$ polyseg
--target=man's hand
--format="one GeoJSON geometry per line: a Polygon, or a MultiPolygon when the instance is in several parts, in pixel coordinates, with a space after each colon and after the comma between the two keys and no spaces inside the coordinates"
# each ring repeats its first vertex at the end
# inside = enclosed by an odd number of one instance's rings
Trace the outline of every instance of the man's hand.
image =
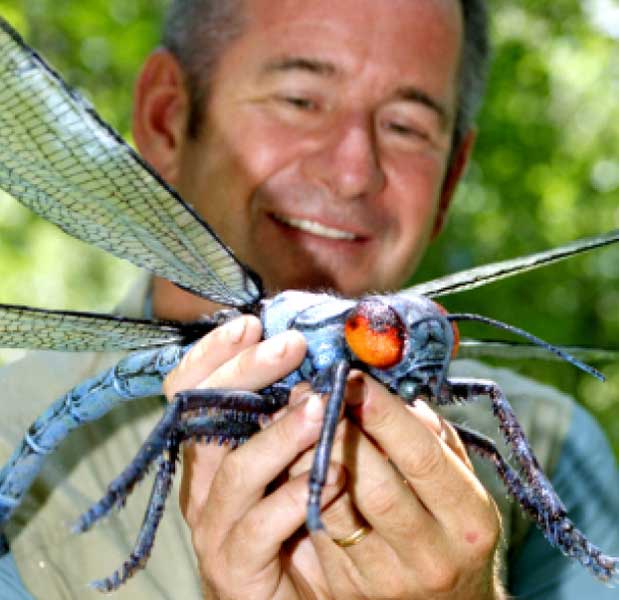
{"type": "MultiPolygon", "coordinates": [[[[207,598],[293,599],[298,598],[407,598],[497,599],[503,597],[495,578],[495,550],[500,528],[496,506],[473,474],[466,453],[453,429],[422,403],[411,409],[370,378],[360,373],[351,378],[347,391],[348,417],[339,424],[330,472],[330,482],[323,494],[323,520],[331,536],[343,538],[365,524],[371,532],[358,544],[342,549],[324,531],[309,536],[304,526],[311,455],[322,424],[323,401],[302,388],[294,391],[289,408],[282,410],[273,423],[232,453],[225,447],[196,445],[184,449],[181,507],[189,525],[207,598]]],[[[301,363],[306,349],[303,337],[293,331],[260,343],[261,325],[254,317],[241,317],[203,338],[164,383],[169,400],[179,390],[201,387],[230,387],[257,390],[276,381],[301,363]]]]}

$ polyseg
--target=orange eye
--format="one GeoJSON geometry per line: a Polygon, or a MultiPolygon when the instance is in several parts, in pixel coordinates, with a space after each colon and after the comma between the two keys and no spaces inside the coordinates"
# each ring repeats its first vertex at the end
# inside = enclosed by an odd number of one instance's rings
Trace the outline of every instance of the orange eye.
{"type": "MultiPolygon", "coordinates": [[[[454,359],[457,354],[459,349],[460,337],[459,330],[455,322],[450,322],[453,333],[454,343],[451,354],[451,358],[454,359]]],[[[434,302],[440,313],[445,316],[449,314],[447,310],[442,306],[438,303],[434,302]]]]}
{"type": "Polygon", "coordinates": [[[362,361],[370,366],[382,369],[387,369],[395,365],[401,360],[404,347],[405,329],[398,315],[389,307],[377,302],[361,302],[351,313],[345,322],[345,338],[352,352],[362,361]]]}

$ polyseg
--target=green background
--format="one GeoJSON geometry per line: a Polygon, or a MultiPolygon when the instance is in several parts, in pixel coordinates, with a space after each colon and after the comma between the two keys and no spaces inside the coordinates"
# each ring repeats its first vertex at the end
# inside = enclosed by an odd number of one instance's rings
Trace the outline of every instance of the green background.
{"type": "MultiPolygon", "coordinates": [[[[619,228],[619,4],[610,0],[574,1],[491,0],[495,51],[488,96],[480,118],[480,130],[474,160],[440,240],[433,246],[415,281],[421,281],[468,267],[548,248],[584,236],[619,228]]],[[[0,0],[0,12],[75,86],[90,98],[106,120],[130,140],[130,109],[134,77],[143,58],[157,43],[164,0],[90,0],[86,3],[63,0],[0,0]]],[[[619,348],[619,250],[617,246],[477,290],[444,299],[449,311],[475,312],[510,322],[555,343],[619,348]]],[[[71,239],[4,196],[0,198],[0,301],[55,308],[108,310],[125,294],[135,269],[71,239]]],[[[510,366],[573,394],[598,416],[619,455],[619,361],[598,365],[609,378],[604,385],[566,365],[522,360],[510,366]]],[[[487,338],[495,332],[466,324],[461,327],[463,334],[487,338]]],[[[15,352],[4,352],[2,359],[15,358],[15,352]]]]}

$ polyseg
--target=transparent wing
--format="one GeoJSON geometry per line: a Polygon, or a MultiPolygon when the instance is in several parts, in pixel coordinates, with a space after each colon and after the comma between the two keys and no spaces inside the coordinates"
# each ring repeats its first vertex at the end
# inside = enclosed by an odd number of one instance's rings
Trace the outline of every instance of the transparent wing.
{"type": "Polygon", "coordinates": [[[132,319],[99,314],[64,311],[53,311],[13,305],[0,305],[0,347],[51,350],[76,351],[112,351],[125,350],[130,351],[187,341],[183,326],[172,323],[132,319]]]}
{"type": "Polygon", "coordinates": [[[400,293],[422,295],[429,297],[438,297],[472,289],[518,274],[552,264],[577,254],[615,243],[619,241],[619,230],[615,230],[608,233],[575,241],[548,251],[541,252],[513,259],[492,263],[479,267],[463,271],[408,288],[400,293]]]}
{"type": "MultiPolygon", "coordinates": [[[[458,354],[458,358],[484,358],[488,357],[510,359],[536,359],[561,361],[563,359],[541,347],[531,344],[516,342],[489,340],[482,340],[464,339],[460,341],[458,354]]],[[[619,362],[619,350],[572,346],[558,346],[562,351],[566,352],[580,360],[592,363],[609,362],[619,362]]]]}
{"type": "Polygon", "coordinates": [[[130,261],[199,295],[224,304],[240,307],[251,304],[261,297],[260,280],[247,271],[201,219],[95,112],[78,94],[68,88],[62,80],[19,36],[5,21],[0,18],[0,187],[42,217],[56,224],[70,235],[130,261]]]}

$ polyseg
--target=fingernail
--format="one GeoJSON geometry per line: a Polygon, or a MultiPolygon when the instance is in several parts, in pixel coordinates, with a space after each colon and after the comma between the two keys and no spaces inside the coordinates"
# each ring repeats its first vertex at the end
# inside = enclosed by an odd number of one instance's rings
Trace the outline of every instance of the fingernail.
{"type": "Polygon", "coordinates": [[[358,374],[348,379],[346,391],[346,397],[345,397],[347,405],[352,406],[357,406],[362,404],[365,398],[365,383],[362,375],[358,374]]]}
{"type": "Polygon", "coordinates": [[[304,409],[304,413],[307,420],[313,422],[317,423],[322,421],[323,417],[323,404],[321,399],[319,395],[315,394],[311,394],[305,405],[304,409]]]}
{"type": "Polygon", "coordinates": [[[276,419],[276,415],[269,415],[263,414],[258,416],[258,424],[261,430],[264,429],[268,428],[276,419]]]}
{"type": "Polygon", "coordinates": [[[304,403],[308,401],[313,394],[310,390],[301,394],[291,394],[289,398],[288,406],[291,407],[299,406],[304,403]]]}
{"type": "Polygon", "coordinates": [[[278,421],[286,415],[288,411],[288,407],[286,406],[276,412],[270,415],[261,415],[259,421],[260,425],[265,428],[278,421]]]}
{"type": "Polygon", "coordinates": [[[278,335],[272,338],[266,340],[260,344],[258,351],[262,358],[281,358],[285,353],[287,348],[288,342],[286,335],[278,335]]]}
{"type": "Polygon", "coordinates": [[[235,319],[224,326],[224,333],[230,343],[238,343],[242,338],[245,332],[247,324],[246,319],[241,317],[235,319]]]}
{"type": "Polygon", "coordinates": [[[325,484],[328,485],[335,485],[340,479],[342,472],[342,467],[338,465],[330,465],[328,470],[326,479],[325,484]]]}

